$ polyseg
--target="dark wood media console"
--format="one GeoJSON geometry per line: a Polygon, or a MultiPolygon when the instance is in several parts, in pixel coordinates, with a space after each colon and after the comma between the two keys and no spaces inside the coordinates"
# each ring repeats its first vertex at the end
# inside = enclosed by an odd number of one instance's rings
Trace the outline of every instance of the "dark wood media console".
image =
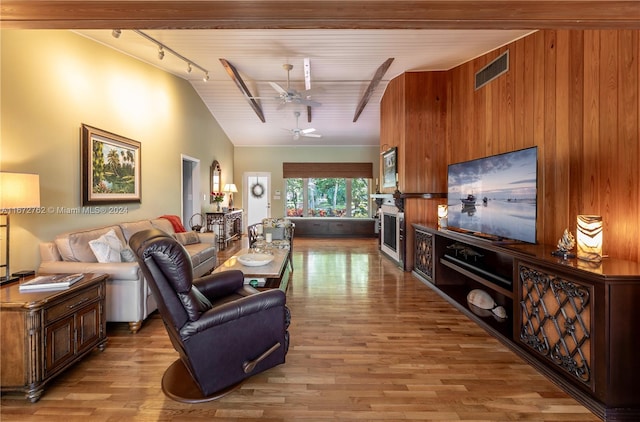
{"type": "Polygon", "coordinates": [[[414,224],[415,244],[415,262],[413,274],[527,361],[605,421],[640,421],[640,360],[636,356],[640,348],[640,303],[640,263],[606,258],[599,265],[575,259],[563,260],[551,254],[555,247],[494,241],[449,230],[414,224]],[[467,303],[467,293],[473,289],[482,289],[491,295],[497,304],[506,308],[507,318],[502,319],[479,312],[467,303]]]}

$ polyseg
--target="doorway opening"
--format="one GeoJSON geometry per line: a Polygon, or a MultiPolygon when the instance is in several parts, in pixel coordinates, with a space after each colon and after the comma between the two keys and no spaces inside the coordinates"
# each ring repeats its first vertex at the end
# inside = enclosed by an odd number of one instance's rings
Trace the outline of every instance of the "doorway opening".
{"type": "MultiPolygon", "coordinates": [[[[183,154],[181,156],[182,175],[181,186],[181,219],[185,228],[190,229],[190,218],[196,214],[201,212],[200,185],[200,160],[183,154]]],[[[194,221],[195,224],[202,224],[204,227],[204,221],[194,221]]]]}

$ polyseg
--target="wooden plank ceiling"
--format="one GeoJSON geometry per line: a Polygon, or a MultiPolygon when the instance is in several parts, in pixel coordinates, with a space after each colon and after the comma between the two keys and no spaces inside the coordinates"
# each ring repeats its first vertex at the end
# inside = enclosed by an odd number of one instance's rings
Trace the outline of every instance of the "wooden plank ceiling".
{"type": "Polygon", "coordinates": [[[640,2],[613,0],[519,0],[387,1],[365,0],[335,1],[78,1],[27,1],[3,0],[0,4],[0,22],[4,29],[69,29],[190,81],[234,145],[379,145],[379,101],[389,80],[406,71],[446,70],[523,36],[536,29],[551,28],[611,29],[640,28],[640,2]],[[285,63],[292,63],[291,86],[299,91],[304,89],[303,58],[311,58],[311,87],[320,91],[311,98],[321,103],[307,119],[307,108],[294,109],[301,112],[300,125],[296,122],[292,106],[281,107],[267,97],[276,94],[268,82],[287,86],[285,63]],[[157,60],[158,48],[129,29],[143,30],[206,69],[211,80],[202,82],[202,72],[185,73],[185,63],[166,54],[163,61],[157,60]],[[237,69],[252,94],[262,98],[258,102],[264,114],[265,124],[220,64],[220,59],[225,59],[237,69]],[[373,93],[367,91],[378,67],[391,57],[394,61],[373,93]],[[294,128],[312,128],[324,137],[294,139],[289,132],[294,128]],[[122,29],[122,36],[117,40],[110,35],[112,29],[122,29]],[[362,111],[358,106],[367,93],[371,97],[362,111]]]}

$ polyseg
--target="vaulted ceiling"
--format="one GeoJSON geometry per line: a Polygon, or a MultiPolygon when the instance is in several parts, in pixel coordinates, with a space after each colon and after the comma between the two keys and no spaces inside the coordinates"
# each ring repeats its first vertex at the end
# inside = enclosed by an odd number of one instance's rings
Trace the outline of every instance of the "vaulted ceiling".
{"type": "Polygon", "coordinates": [[[388,80],[404,72],[423,70],[446,70],[524,35],[527,31],[515,30],[290,30],[149,30],[143,32],[170,47],[208,71],[209,81],[203,81],[204,71],[193,66],[191,72],[187,74],[187,63],[166,52],[162,60],[158,60],[159,47],[132,31],[123,30],[119,38],[114,38],[109,30],[81,31],[82,34],[189,80],[219,124],[235,145],[377,145],[379,137],[379,102],[388,80]],[[270,82],[299,91],[305,91],[304,59],[309,58],[311,93],[310,100],[321,105],[311,107],[309,112],[306,105],[293,102],[283,103],[270,82]],[[255,101],[264,114],[264,123],[220,62],[221,57],[232,64],[252,95],[260,98],[255,101]],[[394,59],[354,123],[358,106],[379,67],[389,58],[394,59]],[[323,137],[297,137],[289,131],[297,128],[304,130],[312,128],[323,137]],[[292,64],[289,82],[283,64],[292,64]],[[300,113],[299,120],[294,116],[295,111],[300,113]]]}
{"type": "Polygon", "coordinates": [[[541,28],[640,28],[640,8],[637,1],[595,0],[536,0],[377,1],[373,0],[335,1],[37,1],[25,2],[6,0],[0,5],[3,27],[73,29],[80,34],[189,80],[212,114],[235,145],[379,145],[379,102],[387,82],[402,72],[449,69],[541,28]],[[303,104],[281,103],[271,82],[300,91],[306,88],[304,62],[308,57],[310,65],[306,80],[311,82],[312,94],[308,99],[321,104],[310,108],[303,104]],[[237,71],[236,80],[241,79],[252,96],[258,97],[252,105],[219,60],[224,59],[237,71]],[[192,72],[186,73],[187,63],[166,51],[161,61],[158,46],[146,37],[156,40],[193,63],[192,72]],[[291,129],[313,129],[323,137],[294,137],[291,129]],[[112,29],[122,29],[119,39],[112,36],[112,29]],[[394,59],[387,69],[378,69],[390,58],[394,59]],[[284,64],[293,66],[288,76],[284,64]],[[206,70],[210,80],[202,81],[206,70]],[[370,84],[377,76],[380,84],[370,84]]]}

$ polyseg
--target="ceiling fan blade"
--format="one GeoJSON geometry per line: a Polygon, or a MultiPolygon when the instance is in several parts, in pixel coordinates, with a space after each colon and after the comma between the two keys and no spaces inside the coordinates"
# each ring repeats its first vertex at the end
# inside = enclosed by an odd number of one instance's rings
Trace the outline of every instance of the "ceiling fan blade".
{"type": "Polygon", "coordinates": [[[310,64],[310,59],[308,58],[304,58],[304,68],[305,86],[306,90],[310,90],[311,88],[310,64]]]}
{"type": "Polygon", "coordinates": [[[318,134],[309,133],[305,134],[303,132],[302,136],[307,137],[318,138],[322,138],[322,135],[318,134]]]}
{"type": "Polygon", "coordinates": [[[268,82],[276,91],[282,95],[289,95],[289,92],[283,88],[278,84],[274,82],[268,82]]]}
{"type": "Polygon", "coordinates": [[[301,130],[301,133],[305,134],[309,134],[310,133],[315,132],[316,129],[314,128],[309,128],[301,130]]]}
{"type": "Polygon", "coordinates": [[[294,102],[312,107],[317,107],[321,106],[321,103],[312,100],[301,98],[296,98],[292,100],[294,102]]]}

